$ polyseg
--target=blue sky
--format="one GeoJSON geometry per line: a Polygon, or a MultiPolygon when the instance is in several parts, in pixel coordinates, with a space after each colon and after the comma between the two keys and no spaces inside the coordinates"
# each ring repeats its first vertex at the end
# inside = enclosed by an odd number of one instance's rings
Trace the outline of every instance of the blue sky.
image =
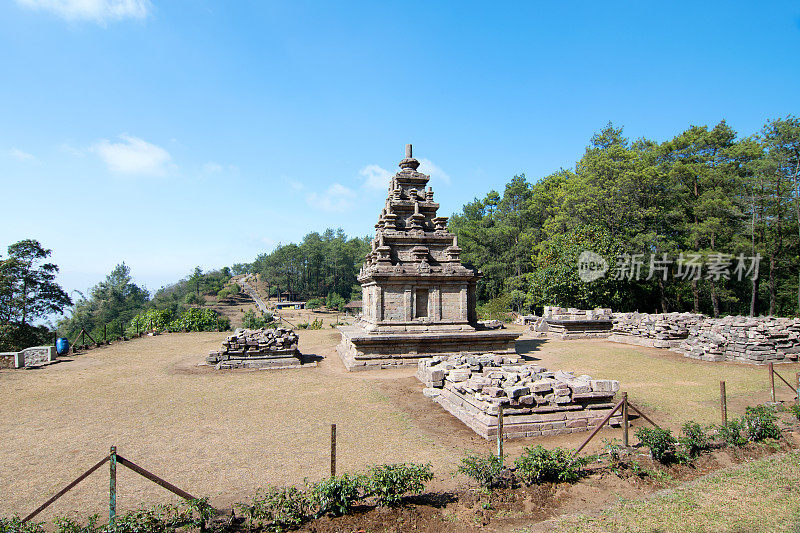
{"type": "Polygon", "coordinates": [[[524,173],[532,180],[575,164],[592,134],[611,120],[630,136],[666,140],[692,124],[714,124],[724,118],[743,135],[755,133],[767,119],[798,113],[800,83],[800,3],[794,2],[285,2],[122,0],[0,0],[0,190],[3,197],[0,249],[23,238],[36,238],[52,250],[65,288],[85,290],[125,260],[137,281],[153,289],[184,276],[196,265],[209,269],[251,260],[259,253],[329,227],[341,227],[350,235],[369,235],[385,198],[384,180],[403,156],[404,143],[413,143],[415,156],[424,160],[444,216],[459,210],[464,203],[502,186],[515,174],[524,173]]]}

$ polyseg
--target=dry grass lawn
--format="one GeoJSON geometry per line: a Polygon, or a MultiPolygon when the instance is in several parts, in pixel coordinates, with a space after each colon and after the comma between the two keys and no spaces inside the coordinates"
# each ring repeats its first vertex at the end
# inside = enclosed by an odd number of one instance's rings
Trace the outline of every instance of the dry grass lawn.
{"type": "MultiPolygon", "coordinates": [[[[220,508],[249,497],[257,487],[269,484],[299,484],[306,478],[317,481],[328,473],[330,423],[338,423],[338,471],[358,470],[376,462],[431,462],[437,475],[434,487],[451,487],[466,480],[451,476],[465,450],[488,452],[494,444],[484,441],[420,394],[421,386],[413,377],[413,370],[347,373],[334,353],[339,334],[326,326],[322,331],[299,331],[301,351],[325,357],[316,368],[274,371],[218,371],[196,366],[210,350],[216,349],[226,333],[172,334],[143,338],[90,351],[44,369],[24,371],[0,371],[0,392],[4,400],[0,430],[0,514],[26,514],[107,453],[110,445],[116,445],[120,454],[198,496],[208,496],[220,508]]],[[[708,423],[718,421],[718,380],[727,379],[732,414],[768,397],[765,367],[690,361],[663,351],[596,341],[524,341],[518,346],[549,368],[574,370],[598,377],[619,379],[634,401],[654,413],[657,421],[676,427],[688,417],[708,423]]],[[[40,516],[43,521],[72,510],[104,514],[107,503],[107,469],[102,468],[40,516]]],[[[120,467],[118,500],[121,509],[173,499],[167,492],[120,467]]],[[[542,440],[511,441],[505,448],[512,456],[528,443],[575,446],[586,434],[542,440]]],[[[781,365],[780,370],[788,376],[799,370],[798,365],[781,365]]],[[[620,430],[604,430],[599,437],[618,435],[620,430]]],[[[782,384],[781,398],[790,398],[790,391],[782,384]]]]}

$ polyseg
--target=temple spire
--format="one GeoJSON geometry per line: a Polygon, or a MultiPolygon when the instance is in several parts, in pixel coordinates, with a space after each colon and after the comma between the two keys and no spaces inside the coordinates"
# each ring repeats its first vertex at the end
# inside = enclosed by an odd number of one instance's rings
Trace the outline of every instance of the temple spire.
{"type": "Polygon", "coordinates": [[[409,170],[416,171],[420,164],[421,163],[412,156],[412,144],[406,144],[405,149],[405,157],[399,164],[400,168],[404,170],[411,169],[409,170]]]}

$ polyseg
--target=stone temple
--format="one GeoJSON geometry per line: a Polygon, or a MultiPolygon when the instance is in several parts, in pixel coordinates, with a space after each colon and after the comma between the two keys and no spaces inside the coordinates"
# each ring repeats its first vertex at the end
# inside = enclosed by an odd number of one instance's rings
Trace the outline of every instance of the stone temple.
{"type": "Polygon", "coordinates": [[[401,170],[391,179],[387,200],[378,220],[371,250],[367,255],[358,277],[362,290],[363,309],[361,317],[353,325],[339,327],[343,339],[336,349],[349,371],[417,364],[420,359],[437,355],[461,354],[514,354],[517,333],[483,330],[478,326],[476,310],[476,285],[480,272],[461,263],[457,237],[446,230],[447,218],[436,215],[439,205],[433,201],[433,190],[427,186],[430,177],[417,171],[420,164],[412,155],[411,145],[406,145],[406,156],[399,164],[401,170]]]}

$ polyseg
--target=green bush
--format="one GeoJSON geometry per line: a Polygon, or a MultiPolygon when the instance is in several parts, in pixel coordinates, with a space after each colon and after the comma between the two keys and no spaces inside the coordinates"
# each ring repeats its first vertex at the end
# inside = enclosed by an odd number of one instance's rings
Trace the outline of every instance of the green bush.
{"type": "Polygon", "coordinates": [[[742,423],[750,441],[757,442],[768,438],[779,439],[782,435],[781,431],[776,424],[777,416],[775,410],[766,406],[761,405],[754,407],[746,407],[745,414],[742,420],[742,423]]]}
{"type": "MultiPolygon", "coordinates": [[[[198,528],[212,517],[213,511],[206,498],[181,503],[180,505],[164,504],[149,508],[136,509],[117,516],[113,533],[171,533],[179,529],[188,528],[198,528]]],[[[59,517],[54,520],[57,533],[105,533],[109,530],[108,526],[98,524],[100,518],[96,514],[88,517],[85,523],[71,517],[59,517]]]]}
{"type": "Polygon", "coordinates": [[[130,322],[126,330],[126,334],[130,336],[138,332],[143,333],[151,331],[161,331],[166,330],[168,326],[173,319],[172,313],[168,310],[161,310],[152,308],[136,315],[130,322]]]}
{"type": "Polygon", "coordinates": [[[309,323],[305,322],[303,323],[298,323],[297,326],[298,329],[302,329],[304,330],[309,328],[309,323]]]}
{"type": "Polygon", "coordinates": [[[4,517],[0,517],[0,533],[46,533],[42,523],[28,522],[23,524],[20,517],[16,515],[8,518],[4,517]]]}
{"type": "Polygon", "coordinates": [[[794,404],[787,406],[787,410],[791,413],[800,421],[800,405],[794,404]]]}
{"type": "Polygon", "coordinates": [[[274,323],[274,318],[271,314],[263,313],[257,316],[253,310],[249,310],[242,316],[243,327],[249,329],[258,329],[267,327],[274,323]]]}
{"type": "Polygon", "coordinates": [[[710,449],[710,444],[706,433],[700,424],[693,421],[687,421],[682,428],[682,435],[677,439],[684,448],[690,457],[698,456],[701,452],[710,449]]]}
{"type": "Polygon", "coordinates": [[[511,295],[505,294],[477,306],[477,314],[479,319],[499,320],[505,322],[509,322],[513,320],[513,315],[511,311],[511,295]]]}
{"type": "Polygon", "coordinates": [[[649,448],[653,459],[662,463],[667,464],[678,461],[682,459],[676,447],[677,442],[669,429],[657,428],[641,427],[636,430],[635,435],[645,446],[649,448]]]}
{"type": "Polygon", "coordinates": [[[372,467],[368,472],[365,486],[367,496],[377,496],[377,505],[384,505],[393,506],[400,503],[403,495],[408,493],[419,494],[424,490],[425,484],[433,478],[430,464],[421,465],[417,464],[390,464],[372,467]]]}
{"type": "Polygon", "coordinates": [[[459,472],[477,481],[483,488],[491,490],[508,486],[512,484],[513,478],[507,475],[506,470],[503,466],[500,458],[492,454],[486,456],[474,455],[468,455],[461,459],[461,464],[458,469],[459,472]]]}
{"type": "Polygon", "coordinates": [[[205,299],[201,296],[195,293],[190,293],[186,298],[186,302],[188,305],[192,305],[205,306],[205,299]]]}
{"type": "Polygon", "coordinates": [[[326,302],[326,306],[331,309],[336,309],[339,311],[344,311],[344,307],[346,304],[346,302],[342,296],[337,293],[332,293],[327,296],[326,302]]]}
{"type": "Polygon", "coordinates": [[[311,506],[316,509],[316,517],[331,514],[335,516],[341,516],[349,512],[353,504],[362,497],[366,483],[364,475],[355,475],[343,474],[339,476],[329,478],[319,482],[310,484],[307,493],[311,506]]]}
{"type": "Polygon", "coordinates": [[[311,309],[316,309],[321,307],[324,303],[322,299],[316,298],[315,298],[308,300],[306,303],[306,308],[311,309]]]}
{"type": "Polygon", "coordinates": [[[223,331],[230,328],[230,321],[227,317],[220,315],[211,309],[207,309],[191,308],[182,313],[180,317],[170,323],[169,328],[172,331],[185,331],[189,332],[194,331],[223,331]]]}
{"type": "Polygon", "coordinates": [[[250,528],[263,529],[271,531],[280,531],[300,525],[309,514],[309,502],[306,494],[294,487],[269,487],[265,489],[258,489],[249,504],[236,504],[248,520],[250,528]]]}
{"type": "Polygon", "coordinates": [[[593,459],[589,457],[577,457],[561,448],[556,448],[549,450],[540,445],[534,447],[525,447],[522,456],[515,461],[516,475],[527,485],[539,484],[545,482],[575,482],[581,477],[584,467],[593,459]]]}
{"type": "Polygon", "coordinates": [[[740,420],[732,419],[725,424],[716,427],[718,434],[725,444],[732,446],[743,446],[748,442],[748,438],[743,434],[744,426],[740,420]]]}

